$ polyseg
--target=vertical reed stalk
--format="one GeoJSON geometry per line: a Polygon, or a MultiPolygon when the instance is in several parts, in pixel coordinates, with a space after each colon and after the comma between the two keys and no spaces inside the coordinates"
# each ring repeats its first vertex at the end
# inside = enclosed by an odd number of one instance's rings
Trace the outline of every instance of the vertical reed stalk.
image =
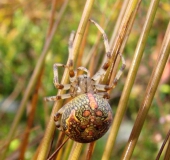
{"type": "MultiPolygon", "coordinates": [[[[45,134],[41,144],[41,148],[38,156],[38,160],[46,159],[52,139],[51,138],[53,134],[55,129],[55,125],[53,119],[54,114],[55,114],[60,107],[61,109],[62,101],[58,101],[54,104],[53,108],[48,125],[47,126],[45,134]]],[[[86,28],[86,26],[88,22],[91,11],[94,1],[95,0],[87,0],[85,6],[81,19],[77,32],[75,38],[73,46],[73,59],[75,59],[78,53],[81,42],[86,28]]],[[[62,78],[61,83],[64,84],[68,82],[68,72],[69,71],[65,70],[62,78]]],[[[62,94],[65,92],[61,90],[59,92],[58,90],[58,95],[62,94]]],[[[75,151],[73,155],[73,158],[75,153],[76,154],[77,154],[75,151]]],[[[79,148],[79,145],[76,147],[79,148]]],[[[68,66],[68,61],[67,64],[68,66]]],[[[79,150],[78,148],[77,151],[79,150]]],[[[80,149],[81,151],[81,148],[80,149]]],[[[75,156],[76,157],[77,155],[75,156]]]]}
{"type": "MultiPolygon", "coordinates": [[[[128,5],[125,12],[124,13],[125,16],[124,16],[119,28],[115,42],[114,46],[113,47],[112,54],[113,62],[111,67],[109,71],[108,72],[108,77],[106,78],[108,79],[104,79],[104,81],[108,81],[110,78],[109,78],[112,74],[112,77],[115,77],[117,70],[117,69],[120,59],[117,60],[116,57],[118,56],[119,52],[122,53],[122,51],[125,45],[126,40],[127,42],[127,37],[129,37],[125,35],[129,34],[130,30],[132,27],[133,21],[140,3],[140,1],[135,0],[131,0],[128,4],[128,5]]],[[[102,160],[107,160],[109,159],[112,152],[113,146],[114,146],[115,138],[114,133],[117,132],[119,127],[114,125],[116,117],[115,116],[114,121],[111,127],[110,134],[107,141],[105,148],[103,153],[102,160]]],[[[123,115],[119,117],[118,118],[118,119],[122,119],[123,115]]],[[[116,114],[121,114],[118,112],[116,112],[116,114]]],[[[109,82],[112,83],[112,80],[109,82]]],[[[123,14],[122,11],[121,13],[123,14]]]]}
{"type": "Polygon", "coordinates": [[[159,56],[156,63],[146,90],[145,96],[140,108],[134,125],[129,139],[125,149],[121,158],[122,160],[126,160],[131,158],[132,154],[137,142],[139,136],[145,120],[153,99],[156,91],[162,74],[167,61],[170,54],[170,21],[167,29],[162,45],[159,56]]]}
{"type": "MultiPolygon", "coordinates": [[[[130,92],[132,88],[136,75],[138,69],[143,53],[146,42],[150,29],[152,25],[153,21],[157,8],[159,1],[152,1],[150,8],[148,11],[148,12],[144,26],[139,40],[137,45],[134,57],[132,61],[132,63],[124,88],[122,94],[116,113],[113,124],[111,128],[111,133],[108,139],[108,144],[107,142],[106,148],[111,148],[109,151],[114,147],[115,142],[118,131],[122,120],[125,112],[126,111],[127,103],[129,98],[130,92]],[[109,143],[110,142],[112,143],[109,143]]],[[[106,158],[104,158],[104,155],[103,158],[104,159],[108,159],[108,155],[106,158]]],[[[111,153],[108,153],[109,157],[111,153]]]]}
{"type": "Polygon", "coordinates": [[[42,51],[41,55],[38,60],[37,63],[37,64],[32,75],[28,85],[24,94],[24,96],[20,103],[19,108],[16,115],[14,120],[10,129],[10,131],[7,137],[7,142],[8,146],[6,148],[4,152],[1,156],[2,160],[5,159],[8,149],[10,143],[15,134],[17,127],[24,112],[25,108],[25,106],[37,81],[39,74],[41,71],[44,64],[45,59],[47,54],[52,40],[59,23],[64,12],[66,8],[68,0],[66,0],[58,15],[57,19],[52,30],[51,34],[46,39],[43,50],[42,51]]]}

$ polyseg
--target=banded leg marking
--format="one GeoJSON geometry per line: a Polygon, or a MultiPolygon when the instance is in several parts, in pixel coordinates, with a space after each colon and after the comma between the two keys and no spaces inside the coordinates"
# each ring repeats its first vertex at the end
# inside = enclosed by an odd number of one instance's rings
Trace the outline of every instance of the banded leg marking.
{"type": "Polygon", "coordinates": [[[62,67],[67,68],[67,66],[63,64],[57,63],[56,62],[53,66],[53,70],[54,76],[53,80],[54,86],[58,89],[62,89],[66,90],[70,89],[70,84],[61,84],[59,83],[58,72],[58,67],[62,67]]]}
{"type": "Polygon", "coordinates": [[[110,65],[111,63],[111,52],[107,36],[103,29],[93,20],[90,19],[91,22],[95,24],[95,25],[99,30],[102,34],[103,36],[105,49],[106,51],[107,59],[103,66],[102,67],[92,78],[94,81],[100,80],[102,76],[106,73],[106,71],[110,65]]]}
{"type": "Polygon", "coordinates": [[[123,58],[122,54],[119,54],[121,58],[122,63],[121,67],[117,73],[113,82],[112,87],[112,88],[116,88],[114,87],[118,84],[117,83],[121,76],[126,66],[126,63],[124,57],[123,58]]]}
{"type": "Polygon", "coordinates": [[[75,33],[73,30],[70,36],[68,44],[70,46],[68,48],[69,52],[68,65],[69,73],[69,77],[71,82],[75,81],[76,77],[76,74],[73,69],[73,62],[74,64],[73,57],[73,50],[72,52],[73,47],[73,43],[75,35],[75,33]]]}
{"type": "Polygon", "coordinates": [[[64,94],[56,96],[45,97],[44,100],[47,101],[56,101],[62,99],[66,99],[71,97],[72,96],[68,93],[69,94],[64,94]]]}

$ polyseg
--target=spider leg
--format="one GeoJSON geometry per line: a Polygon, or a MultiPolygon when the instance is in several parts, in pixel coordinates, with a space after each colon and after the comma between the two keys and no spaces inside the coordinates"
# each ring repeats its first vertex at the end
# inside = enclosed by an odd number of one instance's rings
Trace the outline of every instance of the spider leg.
{"type": "Polygon", "coordinates": [[[55,124],[58,130],[63,130],[62,126],[59,124],[61,123],[60,120],[62,115],[65,108],[66,107],[63,107],[59,109],[58,112],[55,113],[54,118],[55,124]]]}
{"type": "Polygon", "coordinates": [[[121,76],[124,70],[126,65],[125,60],[121,54],[119,54],[121,58],[122,64],[121,68],[119,70],[116,75],[114,80],[112,84],[110,85],[96,84],[95,87],[97,90],[102,91],[107,91],[111,89],[116,88],[114,87],[118,84],[117,83],[121,76]]]}
{"type": "Polygon", "coordinates": [[[53,66],[54,77],[53,82],[55,87],[59,89],[63,89],[66,90],[70,89],[70,84],[60,84],[59,81],[58,76],[59,78],[58,73],[58,67],[62,67],[70,69],[69,70],[69,74],[70,80],[71,82],[75,81],[76,77],[76,74],[73,69],[73,57],[72,52],[73,42],[75,34],[75,33],[73,30],[70,36],[68,44],[69,46],[68,48],[69,52],[68,65],[61,64],[59,63],[55,63],[53,66]]]}
{"type": "Polygon", "coordinates": [[[109,85],[101,84],[96,84],[95,87],[98,91],[107,91],[111,89],[111,86],[109,89],[109,85]]]}
{"type": "Polygon", "coordinates": [[[54,76],[53,81],[54,85],[57,89],[61,89],[66,90],[70,89],[70,84],[60,84],[59,81],[58,76],[59,78],[58,73],[58,67],[62,67],[66,68],[67,66],[63,64],[57,63],[56,62],[53,66],[53,70],[54,76]]]}
{"type": "Polygon", "coordinates": [[[106,51],[107,59],[105,63],[104,63],[102,67],[92,78],[94,81],[100,80],[100,79],[106,72],[106,71],[110,65],[111,63],[111,52],[107,36],[103,29],[102,30],[101,26],[98,25],[95,21],[90,19],[91,22],[95,24],[95,25],[99,30],[102,34],[103,36],[105,49],[106,51]]]}
{"type": "Polygon", "coordinates": [[[73,30],[72,32],[69,39],[68,46],[69,44],[69,50],[68,48],[69,52],[68,65],[69,66],[67,66],[69,70],[69,74],[70,82],[74,82],[76,79],[76,74],[74,70],[73,69],[73,62],[74,64],[73,57],[73,52],[72,51],[73,47],[73,43],[75,35],[75,33],[73,30]]]}
{"type": "Polygon", "coordinates": [[[121,76],[126,66],[126,63],[124,57],[123,58],[122,54],[119,54],[121,58],[122,64],[121,68],[119,70],[116,75],[112,85],[111,84],[111,88],[116,88],[114,87],[118,84],[117,83],[121,76]]]}
{"type": "Polygon", "coordinates": [[[62,115],[65,110],[65,108],[68,106],[66,105],[65,105],[57,111],[54,116],[55,126],[56,124],[57,129],[63,131],[63,127],[59,124],[61,124],[61,119],[62,115]]]}
{"type": "Polygon", "coordinates": [[[99,92],[96,94],[102,97],[102,98],[109,99],[110,97],[108,93],[106,92],[99,92]]]}
{"type": "Polygon", "coordinates": [[[55,63],[53,66],[54,77],[53,82],[55,87],[59,89],[63,89],[66,90],[70,89],[70,84],[60,84],[59,81],[58,76],[59,78],[58,73],[58,67],[62,67],[70,69],[69,70],[70,81],[73,82],[75,80],[76,76],[76,74],[73,69],[73,62],[72,49],[74,37],[74,32],[72,32],[70,36],[68,44],[69,44],[69,52],[68,65],[61,64],[59,63],[55,63]]]}
{"type": "Polygon", "coordinates": [[[80,66],[82,67],[78,67],[77,70],[80,70],[86,72],[88,77],[90,76],[90,74],[88,70],[89,69],[85,69],[87,68],[80,66]]]}
{"type": "Polygon", "coordinates": [[[44,100],[47,101],[56,101],[62,99],[66,99],[71,97],[72,96],[68,93],[69,94],[64,94],[56,96],[45,97],[44,100]]]}
{"type": "Polygon", "coordinates": [[[68,44],[69,48],[68,47],[69,51],[69,58],[72,59],[73,59],[71,52],[72,54],[73,45],[75,34],[75,32],[73,30],[70,35],[68,44]]]}
{"type": "MultiPolygon", "coordinates": [[[[63,84],[59,83],[58,72],[58,67],[61,67],[68,68],[69,72],[70,81],[73,82],[76,80],[76,75],[77,75],[75,71],[74,73],[73,66],[73,60],[72,49],[74,37],[74,32],[72,32],[69,39],[69,52],[68,65],[61,64],[59,63],[55,63],[53,66],[53,71],[54,75],[53,82],[55,87],[59,89],[66,90],[70,89],[71,88],[71,84],[63,84]]],[[[69,93],[67,94],[60,95],[56,96],[46,97],[43,99],[46,101],[56,101],[62,99],[66,99],[71,97],[71,94],[69,93]]]]}
{"type": "Polygon", "coordinates": [[[62,130],[62,128],[60,124],[60,120],[62,115],[62,113],[57,112],[54,116],[54,118],[55,124],[58,130],[62,130]]]}
{"type": "MultiPolygon", "coordinates": [[[[106,72],[106,71],[110,65],[111,63],[111,54],[110,47],[109,45],[107,36],[104,31],[95,21],[90,19],[91,22],[94,23],[101,33],[102,33],[104,41],[105,49],[106,49],[107,59],[103,66],[102,67],[92,78],[94,81],[99,80],[100,80],[100,79],[106,72]]],[[[120,69],[116,75],[115,79],[114,80],[112,85],[111,86],[107,86],[107,90],[108,90],[115,87],[117,84],[117,82],[121,76],[125,68],[126,64],[125,65],[125,60],[122,55],[122,54],[119,53],[120,57],[121,57],[122,65],[120,69]]]]}

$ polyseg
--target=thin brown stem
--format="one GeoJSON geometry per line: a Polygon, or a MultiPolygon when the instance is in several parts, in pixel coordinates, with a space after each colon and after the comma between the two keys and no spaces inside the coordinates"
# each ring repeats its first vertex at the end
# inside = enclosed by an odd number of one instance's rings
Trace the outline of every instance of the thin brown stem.
{"type": "MultiPolygon", "coordinates": [[[[38,156],[38,160],[46,159],[49,148],[50,143],[51,145],[51,138],[54,132],[55,127],[53,117],[56,112],[62,107],[62,102],[64,101],[58,101],[54,104],[53,108],[48,125],[47,126],[45,134],[41,144],[41,148],[38,156]]],[[[78,54],[79,49],[81,42],[82,41],[85,30],[86,27],[89,19],[90,14],[94,1],[95,0],[87,0],[86,3],[82,16],[77,32],[75,38],[73,46],[73,59],[75,59],[77,54],[78,54]]],[[[62,84],[68,83],[68,70],[65,70],[61,81],[62,84]]],[[[63,94],[64,92],[63,90],[59,90],[58,93],[58,95],[63,94]]],[[[69,60],[67,63],[68,66],[69,62],[69,60]]]]}
{"type": "Polygon", "coordinates": [[[138,114],[134,125],[130,136],[127,144],[125,148],[121,159],[123,160],[130,159],[131,157],[137,142],[141,131],[147,115],[149,110],[156,91],[160,80],[165,66],[167,61],[170,54],[170,22],[169,22],[164,39],[162,43],[162,46],[156,63],[151,76],[147,87],[146,90],[145,96],[138,112],[138,114]]]}
{"type": "MultiPolygon", "coordinates": [[[[45,59],[48,52],[47,52],[49,48],[54,35],[59,23],[67,5],[68,1],[69,0],[66,0],[58,15],[57,19],[52,30],[50,35],[46,39],[43,50],[42,51],[41,55],[38,60],[35,68],[30,80],[25,92],[23,99],[22,99],[16,116],[12,124],[12,126],[9,133],[7,138],[7,142],[12,142],[11,141],[16,131],[17,127],[19,123],[23,113],[25,109],[26,102],[27,102],[30,96],[32,90],[33,90],[38,78],[40,71],[41,71],[44,64],[45,59]]],[[[2,155],[2,160],[5,159],[8,149],[9,146],[7,146],[3,154],[2,155]]],[[[8,144],[10,143],[6,143],[8,144]]]]}
{"type": "Polygon", "coordinates": [[[36,109],[38,98],[38,91],[40,87],[41,83],[41,81],[43,70],[42,70],[38,78],[37,83],[32,99],[30,109],[30,111],[28,115],[29,115],[27,122],[27,125],[25,131],[24,136],[21,142],[20,151],[19,159],[24,159],[25,152],[28,145],[28,141],[30,133],[30,131],[32,127],[34,119],[34,117],[36,109]]]}
{"type": "MultiPolygon", "coordinates": [[[[169,130],[166,136],[160,149],[156,158],[156,160],[159,160],[163,150],[165,146],[168,141],[169,138],[170,140],[170,130],[169,130]]],[[[166,156],[167,157],[166,155],[164,159],[166,160],[166,156]]],[[[168,152],[170,151],[166,152],[169,154],[168,152]]],[[[168,159],[170,158],[169,156],[168,159]]],[[[169,143],[169,145],[170,145],[170,144],[169,143]]],[[[167,147],[167,149],[168,149],[168,148],[167,147]]]]}
{"type": "Polygon", "coordinates": [[[64,145],[68,140],[70,138],[67,138],[57,149],[47,160],[52,160],[55,156],[56,158],[56,155],[64,145]]]}
{"type": "Polygon", "coordinates": [[[96,142],[94,141],[95,142],[91,142],[89,145],[88,152],[87,153],[86,160],[91,160],[94,149],[96,142]]]}
{"type": "Polygon", "coordinates": [[[170,154],[170,136],[169,134],[168,145],[169,146],[167,146],[164,158],[164,160],[169,160],[170,154]]]}
{"type": "MultiPolygon", "coordinates": [[[[60,132],[60,136],[59,134],[56,146],[57,150],[58,150],[58,149],[62,143],[64,139],[65,135],[65,133],[64,132],[60,132]]],[[[59,160],[60,159],[62,158],[56,156],[58,156],[58,152],[59,153],[58,151],[55,155],[55,159],[57,157],[59,160]]],[[[61,147],[60,149],[62,149],[61,147]]]]}
{"type": "MultiPolygon", "coordinates": [[[[112,79],[114,78],[117,72],[117,68],[119,63],[120,58],[118,56],[119,52],[119,50],[121,54],[122,52],[128,37],[127,35],[128,35],[132,27],[134,20],[134,18],[135,16],[141,1],[135,0],[131,0],[128,4],[127,8],[125,9],[127,10],[122,13],[121,11],[121,18],[123,13],[125,13],[123,19],[121,23],[120,28],[118,31],[116,41],[115,39],[115,44],[112,51],[113,55],[112,60],[112,65],[109,71],[108,70],[108,75],[109,76],[104,79],[104,81],[112,83],[113,81],[112,79]],[[111,76],[110,80],[109,78],[107,78],[111,76]]],[[[110,134],[107,141],[104,152],[102,158],[102,160],[106,160],[110,158],[115,142],[119,127],[121,121],[123,117],[123,112],[125,110],[120,110],[118,111],[117,111],[112,125],[111,128],[110,134]],[[119,114],[121,114],[122,112],[122,115],[119,114]]],[[[126,0],[125,3],[127,3],[126,0]]]]}
{"type": "Polygon", "coordinates": [[[49,23],[49,27],[47,33],[47,37],[49,37],[51,33],[54,23],[54,19],[56,11],[57,1],[58,0],[52,0],[52,6],[50,18],[49,23]]]}

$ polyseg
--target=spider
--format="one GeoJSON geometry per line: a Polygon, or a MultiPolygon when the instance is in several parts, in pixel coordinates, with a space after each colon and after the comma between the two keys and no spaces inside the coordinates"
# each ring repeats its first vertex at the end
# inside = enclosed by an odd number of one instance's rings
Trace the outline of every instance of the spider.
{"type": "Polygon", "coordinates": [[[110,90],[116,86],[117,82],[122,74],[125,67],[125,61],[121,54],[119,54],[121,58],[122,64],[121,68],[117,73],[115,79],[111,85],[105,85],[99,83],[102,78],[105,74],[107,70],[111,63],[111,53],[109,45],[108,39],[104,31],[95,21],[90,19],[90,20],[99,30],[103,34],[104,44],[107,56],[107,59],[103,66],[91,77],[89,71],[84,67],[78,67],[75,71],[73,68],[73,58],[72,51],[74,36],[74,32],[71,33],[69,40],[69,57],[68,61],[69,61],[68,65],[61,64],[56,62],[53,66],[54,77],[53,81],[54,85],[57,89],[64,90],[69,90],[69,93],[56,96],[46,97],[45,100],[48,101],[56,101],[61,99],[74,98],[67,103],[61,108],[59,110],[54,116],[54,120],[57,128],[62,131],[71,139],[78,142],[83,143],[88,143],[96,140],[102,137],[108,130],[111,124],[113,119],[112,110],[107,100],[109,97],[107,91],[110,90]],[[58,78],[58,67],[63,67],[69,69],[69,76],[70,84],[60,84],[58,78]],[[84,74],[78,75],[78,71],[83,71],[84,74]]]}

